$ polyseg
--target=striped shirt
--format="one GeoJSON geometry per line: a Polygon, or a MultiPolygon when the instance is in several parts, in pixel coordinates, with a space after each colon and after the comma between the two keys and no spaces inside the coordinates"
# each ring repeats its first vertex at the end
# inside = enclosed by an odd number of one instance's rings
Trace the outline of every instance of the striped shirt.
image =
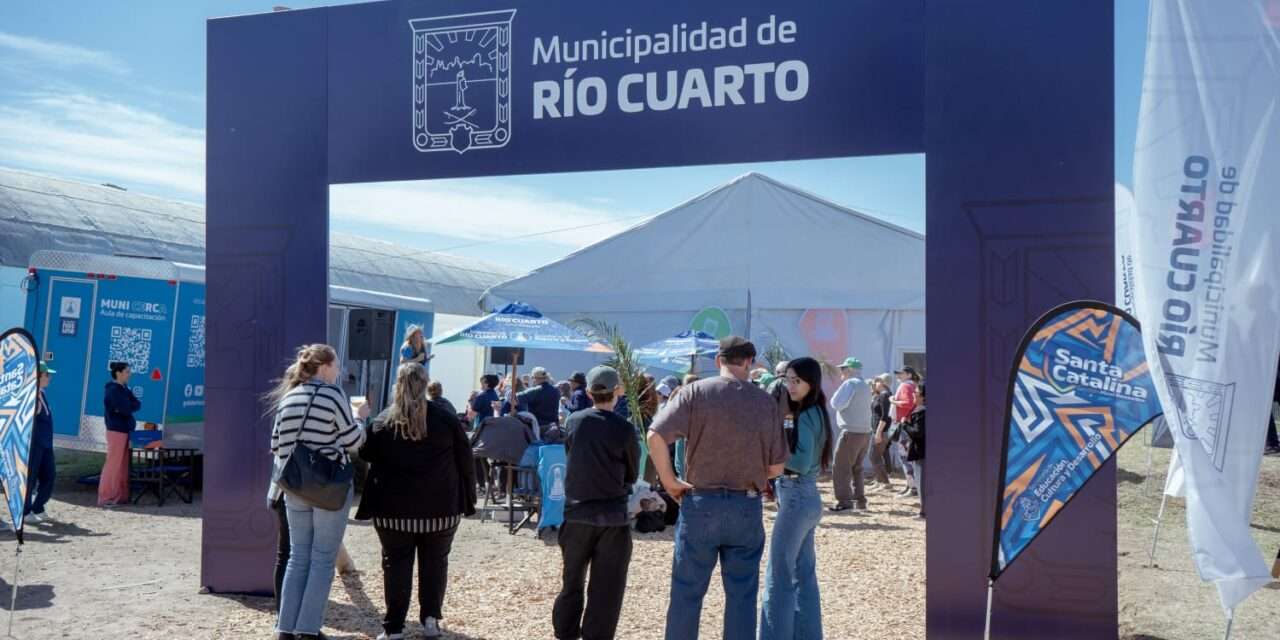
{"type": "Polygon", "coordinates": [[[377,528],[408,533],[437,533],[446,531],[456,528],[461,523],[461,514],[451,516],[432,518],[385,518],[377,517],[373,518],[374,526],[377,528]]]}
{"type": "Polygon", "coordinates": [[[301,442],[311,448],[332,447],[341,451],[325,450],[321,453],[333,461],[347,461],[346,451],[355,451],[364,443],[366,432],[352,417],[348,400],[341,388],[314,380],[298,386],[288,392],[279,402],[271,438],[271,450],[282,462],[291,455],[297,442],[301,442]]]}

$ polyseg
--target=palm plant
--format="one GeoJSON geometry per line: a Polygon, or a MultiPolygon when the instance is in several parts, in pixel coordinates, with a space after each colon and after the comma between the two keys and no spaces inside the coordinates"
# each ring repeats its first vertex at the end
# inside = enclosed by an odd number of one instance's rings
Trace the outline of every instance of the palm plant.
{"type": "Polygon", "coordinates": [[[575,328],[582,332],[590,338],[607,346],[612,350],[612,355],[603,363],[618,371],[624,391],[630,415],[630,421],[635,428],[640,442],[641,454],[639,473],[643,478],[648,457],[648,451],[640,401],[640,397],[646,386],[644,375],[644,369],[637,360],[633,346],[626,339],[617,325],[596,319],[584,318],[570,323],[575,328]]]}
{"type": "Polygon", "coordinates": [[[772,338],[772,342],[763,352],[762,357],[768,364],[770,372],[774,371],[779,363],[787,361],[791,359],[790,355],[777,337],[775,333],[770,330],[766,333],[772,338]]]}

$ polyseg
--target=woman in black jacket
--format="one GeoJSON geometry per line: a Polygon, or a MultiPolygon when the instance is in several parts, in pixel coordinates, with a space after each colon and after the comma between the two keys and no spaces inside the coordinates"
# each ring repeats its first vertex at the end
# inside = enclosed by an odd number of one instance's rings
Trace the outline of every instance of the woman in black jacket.
{"type": "Polygon", "coordinates": [[[422,365],[406,362],[397,371],[394,402],[371,422],[367,439],[359,454],[370,466],[356,520],[372,520],[381,544],[386,611],[381,638],[400,639],[409,607],[415,554],[418,558],[420,618],[426,637],[440,637],[439,625],[447,582],[448,554],[461,517],[475,514],[476,492],[473,457],[469,441],[457,417],[442,406],[426,400],[427,374],[422,365]]]}
{"type": "Polygon", "coordinates": [[[915,405],[914,410],[902,424],[902,429],[907,438],[907,462],[913,466],[914,475],[921,500],[921,506],[918,516],[925,519],[925,486],[923,480],[924,474],[926,439],[926,403],[925,384],[921,383],[916,388],[914,393],[915,405]]]}

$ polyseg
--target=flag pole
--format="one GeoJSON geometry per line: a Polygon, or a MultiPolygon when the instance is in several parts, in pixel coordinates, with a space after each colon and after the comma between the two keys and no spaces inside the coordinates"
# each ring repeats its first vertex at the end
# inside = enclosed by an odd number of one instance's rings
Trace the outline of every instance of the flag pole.
{"type": "Polygon", "coordinates": [[[1154,520],[1155,525],[1151,547],[1149,553],[1149,562],[1148,567],[1153,567],[1157,544],[1163,517],[1168,498],[1168,492],[1162,492],[1162,501],[1157,516],[1154,520]]]}
{"type": "Polygon", "coordinates": [[[1143,493],[1144,497],[1149,496],[1150,479],[1153,467],[1153,452],[1154,438],[1152,428],[1147,429],[1147,437],[1145,441],[1146,445],[1146,470],[1143,481],[1143,493]]]}
{"type": "Polygon", "coordinates": [[[1227,616],[1227,624],[1225,634],[1225,640],[1230,640],[1232,633],[1232,627],[1234,615],[1234,607],[1228,611],[1227,616]]]}
{"type": "Polygon", "coordinates": [[[21,543],[19,542],[15,547],[15,572],[14,581],[11,591],[11,599],[8,624],[6,637],[11,638],[15,637],[12,634],[14,614],[16,610],[16,600],[20,578],[21,543]]]}
{"type": "Polygon", "coordinates": [[[990,640],[992,611],[993,590],[994,580],[989,578],[988,582],[987,599],[984,633],[984,640],[990,640]]]}

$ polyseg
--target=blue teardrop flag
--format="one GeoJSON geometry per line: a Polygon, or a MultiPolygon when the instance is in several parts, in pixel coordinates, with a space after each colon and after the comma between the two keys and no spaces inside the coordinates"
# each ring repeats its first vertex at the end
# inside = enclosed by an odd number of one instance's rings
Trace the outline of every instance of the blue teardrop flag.
{"type": "Polygon", "coordinates": [[[23,514],[27,492],[28,466],[37,394],[38,362],[35,341],[29,333],[21,329],[10,329],[0,336],[0,479],[3,483],[12,524],[21,544],[22,538],[23,514]]]}
{"type": "Polygon", "coordinates": [[[1016,354],[1010,378],[1001,471],[996,501],[995,528],[990,579],[995,580],[1032,542],[1079,491],[1133,434],[1162,413],[1144,354],[1139,325],[1132,316],[1106,303],[1079,300],[1056,308],[1039,319],[1026,334],[1016,354]]]}

